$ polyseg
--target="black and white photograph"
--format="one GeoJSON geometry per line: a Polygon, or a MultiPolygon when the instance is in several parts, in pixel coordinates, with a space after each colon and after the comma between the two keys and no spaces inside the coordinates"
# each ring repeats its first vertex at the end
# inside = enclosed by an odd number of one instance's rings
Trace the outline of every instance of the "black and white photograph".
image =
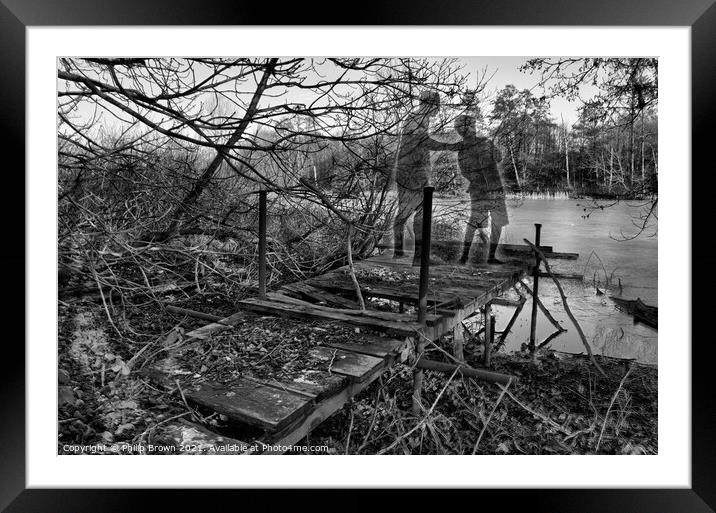
{"type": "Polygon", "coordinates": [[[651,56],[462,57],[108,57],[87,55],[57,58],[57,455],[658,455],[658,292],[659,58],[651,56]]]}

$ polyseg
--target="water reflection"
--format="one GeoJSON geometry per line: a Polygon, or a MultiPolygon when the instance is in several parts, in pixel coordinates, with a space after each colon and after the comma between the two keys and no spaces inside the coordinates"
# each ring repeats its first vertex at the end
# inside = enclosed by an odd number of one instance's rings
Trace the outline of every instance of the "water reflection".
{"type": "MultiPolygon", "coordinates": [[[[594,354],[624,358],[635,358],[640,362],[656,364],[658,357],[657,331],[640,323],[634,323],[633,317],[623,312],[606,295],[597,295],[595,288],[573,280],[561,280],[571,310],[581,325],[594,354]]],[[[567,330],[549,344],[550,348],[561,351],[579,353],[585,351],[579,335],[565,312],[557,288],[549,278],[542,278],[540,282],[540,299],[557,321],[567,330]]],[[[519,315],[505,344],[505,351],[519,351],[523,343],[529,342],[530,320],[529,298],[528,303],[519,315]]],[[[539,310],[536,336],[538,345],[554,332],[554,327],[539,310]]],[[[505,328],[515,309],[509,307],[495,306],[498,332],[505,328]]],[[[507,295],[517,300],[517,294],[512,291],[507,295]]],[[[531,278],[526,281],[531,288],[531,278]]]]}

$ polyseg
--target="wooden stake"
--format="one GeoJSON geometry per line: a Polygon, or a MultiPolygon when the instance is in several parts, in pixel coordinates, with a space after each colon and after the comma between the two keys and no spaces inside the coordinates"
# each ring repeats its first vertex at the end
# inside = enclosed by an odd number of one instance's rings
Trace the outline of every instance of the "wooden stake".
{"type": "Polygon", "coordinates": [[[456,359],[460,361],[464,361],[464,328],[461,321],[453,329],[453,352],[456,359]]]}
{"type": "MultiPolygon", "coordinates": [[[[433,186],[424,186],[423,211],[422,236],[421,243],[421,255],[419,285],[418,304],[418,322],[424,326],[426,323],[427,307],[427,297],[429,282],[429,264],[431,244],[432,194],[433,196],[433,186]]],[[[414,371],[413,396],[413,413],[417,415],[421,413],[421,400],[423,377],[423,370],[417,367],[414,371]]],[[[420,359],[424,353],[426,342],[425,337],[419,337],[417,342],[416,351],[416,358],[420,359]]]]}
{"type": "MultiPolygon", "coordinates": [[[[533,270],[533,291],[532,295],[533,299],[532,303],[531,320],[530,330],[529,349],[530,353],[534,355],[535,349],[536,325],[537,321],[537,311],[538,305],[536,299],[538,297],[539,271],[540,259],[539,254],[535,251],[535,266],[533,270]]],[[[540,243],[541,228],[541,224],[535,222],[535,246],[539,247],[540,243]]]]}
{"type": "Polygon", "coordinates": [[[492,342],[494,339],[494,317],[492,314],[491,303],[486,303],[484,309],[484,321],[485,325],[484,342],[484,366],[489,367],[491,363],[491,358],[492,342]]]}
{"type": "Polygon", "coordinates": [[[266,190],[261,190],[259,193],[259,245],[258,249],[259,255],[259,299],[264,300],[266,299],[266,232],[267,224],[266,220],[267,210],[267,194],[266,190]]]}

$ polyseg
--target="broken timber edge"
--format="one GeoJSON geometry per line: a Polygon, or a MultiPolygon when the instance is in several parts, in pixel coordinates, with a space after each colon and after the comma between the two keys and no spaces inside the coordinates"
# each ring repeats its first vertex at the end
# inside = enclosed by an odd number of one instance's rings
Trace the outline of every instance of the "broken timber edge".
{"type": "MultiPolygon", "coordinates": [[[[211,434],[219,441],[233,443],[232,447],[243,446],[245,450],[233,450],[232,454],[282,454],[308,435],[312,430],[337,411],[354,396],[366,388],[397,361],[405,361],[408,341],[381,337],[370,337],[368,343],[344,341],[317,346],[310,351],[322,362],[317,369],[306,369],[307,373],[315,372],[325,374],[323,367],[327,364],[330,386],[322,385],[313,387],[303,381],[294,382],[270,378],[258,379],[246,376],[228,384],[206,383],[182,391],[188,402],[226,415],[235,422],[263,430],[251,444],[236,440],[214,433],[199,424],[185,423],[181,426],[174,426],[174,439],[185,439],[188,424],[194,435],[201,431],[205,448],[211,449],[211,434]],[[272,413],[272,401],[276,403],[277,410],[272,413]]],[[[240,312],[187,334],[192,339],[206,338],[211,332],[226,329],[246,315],[240,312]]],[[[144,370],[147,377],[171,389],[175,385],[169,375],[157,368],[144,370]]]]}

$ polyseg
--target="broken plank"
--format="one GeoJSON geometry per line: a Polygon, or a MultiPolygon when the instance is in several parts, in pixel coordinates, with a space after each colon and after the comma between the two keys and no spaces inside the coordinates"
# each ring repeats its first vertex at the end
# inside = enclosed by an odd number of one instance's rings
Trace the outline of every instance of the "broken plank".
{"type": "MultiPolygon", "coordinates": [[[[364,296],[384,299],[411,304],[417,304],[417,281],[416,284],[401,284],[401,289],[377,286],[362,286],[361,291],[364,296]]],[[[311,280],[311,284],[324,289],[337,291],[347,293],[355,293],[355,289],[353,285],[349,284],[348,280],[341,277],[335,279],[323,281],[315,278],[311,280]]],[[[430,290],[428,300],[429,304],[446,301],[451,299],[440,295],[435,299],[435,293],[430,290]]]]}
{"type": "Polygon", "coordinates": [[[308,354],[326,364],[319,368],[331,374],[336,373],[350,377],[352,380],[360,382],[365,380],[367,376],[377,369],[382,368],[386,363],[385,359],[335,348],[325,347],[317,347],[310,350],[308,354]]]}
{"type": "MultiPolygon", "coordinates": [[[[549,259],[560,259],[575,260],[579,258],[579,254],[575,253],[561,252],[547,251],[543,251],[544,256],[549,259]]],[[[524,252],[506,249],[502,249],[506,253],[519,254],[524,256],[528,256],[524,252]]]]}
{"type": "Polygon", "coordinates": [[[298,283],[284,285],[283,289],[313,300],[319,302],[324,302],[349,309],[357,309],[361,307],[356,302],[338,295],[331,293],[327,291],[310,285],[306,283],[298,283]]]}
{"type": "Polygon", "coordinates": [[[239,379],[226,384],[205,384],[199,385],[194,389],[185,390],[184,395],[189,402],[194,403],[225,415],[234,420],[262,428],[268,431],[277,431],[285,425],[303,414],[312,405],[312,400],[304,396],[244,379],[239,379]]]}
{"type": "Polygon", "coordinates": [[[322,401],[305,417],[284,428],[281,433],[276,433],[267,437],[267,442],[273,446],[262,453],[264,454],[281,454],[281,449],[295,444],[305,437],[316,427],[342,407],[349,400],[367,387],[382,374],[384,368],[377,368],[366,376],[362,382],[353,382],[337,394],[322,401]]]}
{"type": "MultiPolygon", "coordinates": [[[[412,322],[415,320],[413,315],[374,310],[350,310],[334,308],[310,303],[277,293],[268,293],[267,298],[276,302],[291,305],[296,305],[311,308],[322,312],[335,313],[398,322],[412,322]]],[[[429,326],[435,324],[439,319],[441,315],[431,314],[426,315],[426,322],[429,326]]]]}
{"type": "Polygon", "coordinates": [[[492,299],[492,303],[499,306],[518,307],[522,305],[526,301],[517,301],[504,298],[499,297],[492,299]]]}
{"type": "MultiPolygon", "coordinates": [[[[498,246],[498,250],[502,249],[502,250],[514,252],[532,253],[532,249],[527,245],[511,244],[502,244],[498,246]]],[[[542,251],[553,252],[553,246],[540,245],[539,247],[542,251]]]]}
{"type": "Polygon", "coordinates": [[[423,328],[416,322],[398,322],[332,312],[319,309],[314,306],[306,307],[299,305],[290,305],[253,299],[238,301],[240,306],[248,310],[261,313],[301,319],[309,318],[322,320],[337,321],[353,325],[385,331],[390,331],[404,335],[411,335],[423,328]]]}

